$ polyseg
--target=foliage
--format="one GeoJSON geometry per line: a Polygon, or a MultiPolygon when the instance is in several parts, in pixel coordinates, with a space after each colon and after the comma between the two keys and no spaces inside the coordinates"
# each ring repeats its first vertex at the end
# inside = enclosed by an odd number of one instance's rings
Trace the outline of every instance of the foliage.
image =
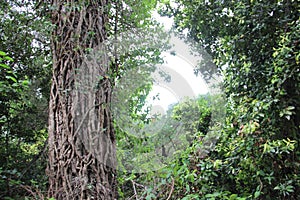
{"type": "MultiPolygon", "coordinates": [[[[201,44],[212,56],[220,70],[225,66],[224,79],[224,87],[227,98],[227,115],[225,124],[215,149],[207,158],[197,161],[201,171],[197,176],[198,184],[194,187],[201,188],[197,193],[199,199],[299,199],[299,193],[299,121],[299,85],[300,81],[299,70],[299,7],[296,1],[271,1],[267,2],[257,1],[178,1],[176,7],[169,1],[164,5],[162,13],[175,17],[175,27],[179,30],[188,30],[188,36],[201,44]]],[[[200,65],[198,70],[207,70],[207,66],[200,65]]],[[[180,190],[185,191],[184,186],[180,190]]]]}
{"type": "Polygon", "coordinates": [[[9,66],[9,63],[13,62],[13,59],[6,55],[4,52],[0,51],[1,57],[0,56],[1,76],[0,86],[2,95],[1,98],[1,135],[0,139],[1,144],[0,151],[3,155],[1,159],[1,169],[0,176],[1,174],[0,188],[2,188],[7,192],[1,193],[2,198],[8,195],[17,197],[18,193],[22,191],[19,187],[20,184],[28,184],[36,178],[41,178],[40,172],[43,170],[43,165],[35,163],[37,171],[33,172],[30,168],[33,162],[29,162],[33,157],[35,155],[39,154],[40,149],[44,146],[44,142],[46,139],[45,131],[42,129],[34,131],[33,127],[29,126],[26,126],[29,122],[27,118],[33,117],[28,113],[30,110],[34,111],[30,102],[24,103],[25,99],[28,99],[27,95],[30,90],[29,81],[27,76],[25,80],[20,80],[17,73],[9,66]]]}
{"type": "MultiPolygon", "coordinates": [[[[121,170],[118,175],[120,199],[137,195],[143,199],[299,199],[300,189],[299,161],[300,153],[299,139],[300,119],[300,52],[300,36],[299,3],[295,0],[260,1],[256,0],[231,1],[227,0],[200,0],[196,1],[178,0],[165,0],[160,6],[160,13],[174,18],[174,29],[178,32],[186,31],[188,38],[207,50],[205,56],[211,57],[214,62],[200,63],[195,72],[206,76],[214,73],[212,65],[217,65],[218,73],[224,73],[224,88],[227,104],[226,116],[211,107],[205,98],[200,98],[196,101],[189,100],[173,107],[165,117],[158,122],[166,124],[161,131],[167,134],[173,131],[172,124],[181,121],[191,145],[166,167],[154,172],[140,173],[133,171],[126,171],[130,166],[120,166],[121,170]],[[218,140],[213,150],[204,139],[211,131],[217,134],[218,140]],[[216,127],[208,128],[212,120],[220,121],[221,117],[224,123],[216,127]],[[203,149],[210,150],[209,154],[203,153],[203,149]]],[[[21,186],[29,185],[40,190],[45,190],[46,177],[44,173],[45,159],[39,159],[45,147],[48,103],[49,93],[51,59],[49,55],[49,36],[51,32],[51,24],[43,13],[52,9],[37,1],[4,1],[0,3],[0,40],[0,129],[0,199],[21,199],[31,191],[21,186]]],[[[110,24],[107,28],[109,36],[137,28],[148,29],[157,25],[151,18],[151,12],[156,5],[157,1],[124,1],[114,0],[110,6],[110,24]]],[[[116,56],[112,61],[117,70],[111,72],[116,84],[131,69],[143,65],[160,63],[160,50],[145,47],[116,56]]],[[[121,124],[117,124],[116,129],[119,149],[134,149],[137,153],[150,152],[166,138],[139,138],[133,137],[121,128],[121,124]]],[[[133,91],[128,109],[131,118],[140,122],[143,127],[148,123],[147,113],[141,114],[146,97],[152,86],[150,82],[133,91]]],[[[135,159],[121,152],[119,159],[135,159]]],[[[213,101],[218,97],[212,97],[209,102],[213,101]]]]}
{"type": "Polygon", "coordinates": [[[199,98],[195,100],[189,99],[186,100],[181,103],[174,106],[172,112],[172,118],[173,118],[182,122],[183,124],[184,129],[190,133],[191,134],[193,134],[197,132],[207,133],[208,132],[208,128],[210,124],[211,112],[210,108],[209,110],[208,100],[203,97],[199,97],[199,98]]]}
{"type": "Polygon", "coordinates": [[[43,190],[45,186],[45,160],[43,154],[46,147],[45,143],[47,136],[46,128],[47,120],[47,112],[50,74],[49,71],[50,62],[48,56],[49,48],[44,47],[47,45],[47,38],[46,25],[43,17],[41,17],[38,8],[34,12],[32,8],[37,5],[32,1],[26,1],[26,3],[17,1],[5,1],[0,3],[1,10],[0,15],[1,29],[0,27],[1,35],[0,50],[6,51],[7,55],[1,51],[0,68],[0,89],[1,93],[0,102],[0,154],[1,152],[0,166],[1,170],[0,175],[0,199],[8,198],[21,199],[28,192],[22,187],[25,185],[34,187],[38,186],[43,190]]]}
{"type": "MultiPolygon", "coordinates": [[[[128,142],[131,142],[129,148],[137,153],[148,152],[150,146],[150,151],[155,153],[154,149],[161,148],[164,146],[166,155],[161,155],[161,157],[167,165],[162,168],[157,168],[153,167],[154,171],[149,170],[144,172],[134,171],[128,171],[124,170],[120,172],[120,194],[123,194],[122,198],[124,198],[136,195],[137,198],[154,199],[166,199],[168,194],[166,190],[170,190],[171,184],[178,198],[183,194],[181,190],[182,187],[186,187],[189,193],[198,189],[189,186],[196,181],[197,174],[196,169],[196,162],[195,157],[203,158],[202,148],[205,144],[204,138],[207,132],[210,124],[211,108],[209,105],[207,96],[201,96],[196,99],[187,99],[180,103],[174,105],[169,109],[165,115],[158,118],[155,120],[164,124],[162,129],[153,129],[159,131],[154,138],[149,137],[139,141],[133,137],[128,139],[128,142]],[[169,155],[171,142],[168,140],[168,136],[174,136],[175,131],[174,126],[177,125],[179,121],[183,129],[180,129],[182,136],[186,137],[185,139],[190,142],[187,149],[184,149],[180,152],[175,152],[176,156],[169,155]]],[[[128,157],[128,155],[124,155],[123,159],[136,159],[136,153],[134,158],[128,157]]],[[[127,165],[120,169],[130,169],[127,165]]],[[[151,126],[156,126],[154,122],[151,126]]],[[[123,163],[121,159],[120,166],[123,163]]],[[[140,168],[143,166],[137,166],[140,168]]]]}

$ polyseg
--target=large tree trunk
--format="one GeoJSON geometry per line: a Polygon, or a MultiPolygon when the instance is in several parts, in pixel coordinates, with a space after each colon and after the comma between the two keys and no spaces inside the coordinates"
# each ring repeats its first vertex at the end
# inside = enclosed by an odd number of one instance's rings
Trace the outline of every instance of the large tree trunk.
{"type": "Polygon", "coordinates": [[[48,195],[58,200],[77,199],[99,199],[108,200],[117,198],[115,138],[109,105],[111,100],[111,86],[110,81],[107,77],[109,66],[103,43],[106,38],[105,26],[108,21],[107,16],[107,0],[91,0],[81,1],[69,0],[65,1],[53,0],[51,5],[52,13],[52,22],[54,26],[52,41],[53,65],[53,72],[49,116],[49,161],[47,172],[49,179],[49,186],[48,195]],[[84,56],[89,49],[98,49],[89,56],[84,56]]]}

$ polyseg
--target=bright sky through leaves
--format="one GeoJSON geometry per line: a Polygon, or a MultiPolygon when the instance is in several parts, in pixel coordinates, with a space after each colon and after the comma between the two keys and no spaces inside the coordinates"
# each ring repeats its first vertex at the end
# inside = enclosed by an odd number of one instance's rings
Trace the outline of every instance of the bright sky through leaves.
{"type": "MultiPolygon", "coordinates": [[[[173,69],[184,78],[187,82],[189,86],[193,91],[194,96],[198,96],[200,94],[204,94],[208,93],[208,89],[204,81],[201,77],[195,75],[193,71],[193,67],[189,62],[189,61],[175,55],[172,55],[168,52],[164,52],[163,55],[165,63],[165,66],[173,69]]],[[[152,90],[148,96],[147,101],[147,105],[152,105],[153,109],[152,108],[152,113],[164,111],[168,110],[168,106],[177,102],[180,100],[176,94],[170,90],[170,88],[163,87],[164,84],[160,84],[163,86],[158,85],[154,85],[152,90]],[[155,98],[153,101],[153,97],[158,95],[159,93],[159,98],[155,98]]],[[[173,22],[172,18],[165,17],[161,17],[158,13],[154,12],[153,17],[165,27],[166,31],[170,31],[173,22]]]]}

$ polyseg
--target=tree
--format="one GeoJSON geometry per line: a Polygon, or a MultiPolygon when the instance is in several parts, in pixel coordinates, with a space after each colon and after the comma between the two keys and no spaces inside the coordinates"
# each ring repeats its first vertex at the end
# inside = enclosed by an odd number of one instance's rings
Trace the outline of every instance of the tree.
{"type": "Polygon", "coordinates": [[[0,153],[2,155],[0,161],[0,199],[11,197],[9,198],[19,199],[27,193],[22,186],[34,186],[39,183],[39,189],[44,189],[47,178],[45,174],[46,160],[44,156],[46,147],[47,133],[46,129],[47,125],[47,112],[50,81],[50,69],[49,48],[46,47],[48,35],[46,29],[46,17],[41,15],[41,10],[35,9],[35,2],[31,1],[26,1],[26,3],[19,1],[4,1],[0,3],[1,10],[0,13],[1,18],[0,37],[0,49],[6,52],[12,59],[6,60],[5,56],[0,58],[1,65],[8,65],[0,68],[0,153]]]}
{"type": "Polygon", "coordinates": [[[108,19],[108,1],[95,1],[89,0],[76,2],[74,1],[65,2],[61,1],[52,1],[51,7],[53,8],[51,17],[54,27],[52,35],[53,70],[49,112],[49,163],[47,171],[49,178],[49,196],[58,199],[73,199],[77,198],[84,199],[117,199],[116,174],[115,134],[112,122],[110,107],[112,85],[108,75],[110,68],[108,64],[108,60],[105,60],[103,44],[106,39],[108,19]],[[91,63],[83,57],[89,50],[97,47],[98,63],[91,63]],[[97,87],[93,85],[95,80],[99,81],[97,87]],[[86,96],[85,89],[89,90],[86,96]]]}
{"type": "MultiPolygon", "coordinates": [[[[228,102],[226,122],[215,151],[211,153],[209,159],[201,160],[199,166],[205,166],[214,160],[215,169],[213,174],[206,170],[201,175],[209,180],[198,183],[202,186],[203,198],[219,198],[224,199],[230,197],[269,199],[275,198],[282,199],[299,199],[299,158],[294,155],[299,155],[300,146],[299,127],[299,87],[300,82],[299,69],[299,4],[294,0],[284,0],[263,2],[254,0],[248,1],[196,1],[174,0],[178,4],[167,3],[164,7],[164,14],[174,15],[175,25],[178,31],[187,30],[189,37],[198,42],[210,53],[219,69],[225,68],[224,73],[224,88],[228,102]],[[208,181],[213,178],[214,182],[208,181]]],[[[206,70],[203,66],[200,66],[200,70],[206,70]]]]}
{"type": "MultiPolygon", "coordinates": [[[[157,24],[150,21],[151,11],[156,6],[156,1],[142,1],[137,3],[130,1],[117,1],[104,1],[100,2],[88,1],[63,3],[55,2],[49,7],[52,11],[52,21],[55,25],[52,40],[53,64],[53,77],[52,82],[49,121],[49,162],[48,173],[50,182],[49,195],[58,198],[85,198],[113,199],[117,197],[116,176],[115,129],[112,122],[111,106],[111,93],[114,86],[124,74],[132,69],[136,70],[145,65],[154,65],[160,62],[160,49],[164,48],[166,44],[156,44],[157,38],[161,40],[164,36],[156,34],[162,29],[157,24]],[[119,44],[119,37],[123,43],[119,44]]],[[[149,89],[146,87],[141,89],[141,93],[149,89]]]]}
{"type": "MultiPolygon", "coordinates": [[[[47,131],[45,130],[47,119],[47,102],[50,95],[49,88],[51,75],[49,70],[51,63],[49,53],[49,37],[53,27],[49,19],[49,13],[57,8],[54,6],[49,6],[40,1],[25,1],[18,0],[14,1],[5,1],[0,3],[1,9],[0,13],[1,17],[1,40],[0,49],[7,51],[14,61],[10,61],[4,60],[7,68],[1,68],[0,83],[2,92],[0,105],[1,122],[1,135],[0,140],[1,146],[0,151],[3,156],[1,159],[0,173],[2,180],[0,180],[0,198],[7,197],[19,198],[28,194],[24,193],[24,186],[25,184],[28,192],[32,192],[31,188],[26,186],[37,186],[40,190],[44,190],[46,183],[44,173],[45,159],[40,159],[47,148],[47,143],[44,143],[47,136],[47,131]]],[[[105,6],[106,13],[109,19],[106,24],[105,31],[110,37],[121,33],[130,29],[146,27],[156,24],[150,21],[150,11],[155,5],[155,1],[128,2],[116,0],[105,6]]],[[[136,49],[129,53],[127,51],[117,57],[111,59],[110,66],[115,66],[115,70],[110,71],[110,81],[114,82],[118,78],[131,67],[140,64],[139,56],[148,57],[144,63],[156,62],[160,52],[152,49],[145,46],[136,49]],[[152,56],[149,52],[155,52],[152,56]]],[[[87,60],[83,60],[83,64],[76,68],[76,79],[74,82],[74,91],[70,94],[77,101],[73,101],[74,111],[79,111],[80,105],[80,100],[79,95],[86,95],[81,93],[79,85],[84,86],[83,80],[89,80],[92,76],[99,85],[104,81],[96,72],[94,77],[89,73],[85,74],[84,70],[81,68],[87,60]]],[[[67,3],[66,7],[74,9],[79,12],[82,11],[81,3],[76,4],[76,8],[67,3]]],[[[77,126],[81,119],[75,118],[74,126],[77,126]]],[[[89,47],[81,51],[86,53],[93,49],[89,47]]],[[[95,31],[88,31],[91,37],[95,35],[95,31]]],[[[62,90],[60,87],[60,91],[67,92],[71,92],[68,90],[62,90]]],[[[80,135],[78,140],[83,140],[83,136],[80,135]]],[[[86,128],[85,121],[81,128],[86,128]]],[[[84,140],[82,147],[87,147],[84,140]]],[[[86,99],[82,101],[94,102],[86,99]]],[[[98,46],[102,45],[91,45],[91,47],[98,46]]],[[[87,85],[92,88],[95,85],[87,85]]],[[[97,154],[94,149],[91,152],[97,154]]],[[[89,91],[92,93],[97,91],[89,91]]]]}

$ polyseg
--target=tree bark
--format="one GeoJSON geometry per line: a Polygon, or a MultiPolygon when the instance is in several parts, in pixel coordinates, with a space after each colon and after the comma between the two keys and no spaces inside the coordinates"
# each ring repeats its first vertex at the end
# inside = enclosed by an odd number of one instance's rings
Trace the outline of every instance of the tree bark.
{"type": "Polygon", "coordinates": [[[49,180],[48,196],[57,200],[80,199],[99,199],[108,200],[117,198],[116,175],[116,158],[115,135],[111,118],[110,106],[111,98],[111,83],[107,76],[110,69],[104,44],[106,37],[106,31],[105,27],[108,22],[107,13],[108,0],[87,0],[83,1],[69,0],[64,1],[58,0],[52,0],[51,7],[52,22],[54,26],[52,37],[53,71],[49,112],[49,161],[47,169],[49,180]],[[91,49],[96,49],[91,53],[86,56],[91,49]]]}

